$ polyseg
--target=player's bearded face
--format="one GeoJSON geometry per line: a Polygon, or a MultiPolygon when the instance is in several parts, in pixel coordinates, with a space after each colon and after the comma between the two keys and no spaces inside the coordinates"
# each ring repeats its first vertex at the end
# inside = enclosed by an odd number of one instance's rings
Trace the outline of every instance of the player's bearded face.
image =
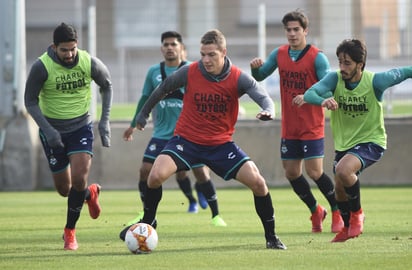
{"type": "Polygon", "coordinates": [[[350,56],[344,53],[340,53],[338,57],[340,72],[343,80],[350,82],[355,82],[359,80],[360,79],[362,63],[357,63],[356,62],[352,60],[350,56]]]}
{"type": "Polygon", "coordinates": [[[178,38],[165,38],[163,41],[161,48],[162,53],[165,59],[165,60],[172,61],[173,61],[180,58],[181,56],[182,48],[182,44],[176,39],[178,38]]]}
{"type": "Polygon", "coordinates": [[[55,51],[60,61],[65,64],[72,64],[75,60],[76,55],[77,57],[77,52],[78,48],[77,47],[77,42],[73,41],[71,42],[65,42],[61,43],[55,47],[55,51]]]}

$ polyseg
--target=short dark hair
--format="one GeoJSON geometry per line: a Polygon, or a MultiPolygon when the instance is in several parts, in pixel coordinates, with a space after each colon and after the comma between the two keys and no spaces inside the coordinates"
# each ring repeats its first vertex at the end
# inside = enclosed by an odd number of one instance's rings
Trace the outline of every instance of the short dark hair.
{"type": "Polygon", "coordinates": [[[62,22],[60,25],[55,28],[53,35],[53,42],[56,46],[63,42],[66,42],[77,41],[78,38],[76,29],[71,25],[65,24],[67,23],[62,22]]]}
{"type": "Polygon", "coordinates": [[[175,38],[177,39],[179,43],[183,43],[182,37],[181,34],[175,31],[166,31],[161,34],[161,43],[163,43],[164,39],[169,38],[175,38]]]}
{"type": "Polygon", "coordinates": [[[213,44],[217,45],[218,49],[221,50],[226,49],[226,41],[225,37],[222,32],[217,29],[212,29],[205,33],[201,39],[201,44],[204,45],[213,44]]]}
{"type": "Polygon", "coordinates": [[[309,24],[309,20],[307,16],[299,9],[296,9],[296,10],[289,12],[283,16],[282,23],[285,27],[289,21],[298,21],[304,30],[305,29],[307,28],[309,24]]]}
{"type": "Polygon", "coordinates": [[[366,63],[367,52],[366,45],[361,40],[357,39],[344,39],[338,46],[336,50],[336,57],[337,55],[339,58],[339,54],[342,53],[349,55],[352,60],[357,63],[363,63],[362,71],[365,67],[366,63]]]}

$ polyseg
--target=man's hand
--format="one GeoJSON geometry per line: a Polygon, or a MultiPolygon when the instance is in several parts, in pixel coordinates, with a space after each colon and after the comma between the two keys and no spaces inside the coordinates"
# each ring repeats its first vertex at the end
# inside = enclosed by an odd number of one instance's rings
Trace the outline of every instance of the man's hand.
{"type": "Polygon", "coordinates": [[[263,60],[259,58],[255,58],[253,59],[252,59],[250,63],[250,67],[253,69],[258,68],[263,65],[263,60]]]}
{"type": "Polygon", "coordinates": [[[257,118],[262,121],[266,121],[273,120],[273,116],[268,112],[264,111],[261,112],[256,115],[256,119],[257,118]]]}
{"type": "Polygon", "coordinates": [[[46,137],[47,142],[50,147],[53,148],[64,147],[64,145],[62,141],[60,133],[55,129],[53,128],[50,129],[46,131],[43,131],[46,137]]]}
{"type": "Polygon", "coordinates": [[[298,95],[294,97],[292,101],[292,105],[295,105],[299,107],[306,103],[304,100],[304,95],[298,95]]]}
{"type": "Polygon", "coordinates": [[[101,139],[102,145],[105,147],[110,147],[110,140],[111,136],[110,125],[109,121],[100,121],[98,127],[99,132],[101,139]]]}
{"type": "Polygon", "coordinates": [[[326,108],[330,110],[334,110],[338,109],[338,104],[333,97],[331,98],[325,99],[321,104],[321,106],[326,108]]]}
{"type": "Polygon", "coordinates": [[[132,141],[133,139],[133,133],[135,129],[134,127],[130,127],[128,128],[124,131],[123,138],[126,141],[132,141]]]}

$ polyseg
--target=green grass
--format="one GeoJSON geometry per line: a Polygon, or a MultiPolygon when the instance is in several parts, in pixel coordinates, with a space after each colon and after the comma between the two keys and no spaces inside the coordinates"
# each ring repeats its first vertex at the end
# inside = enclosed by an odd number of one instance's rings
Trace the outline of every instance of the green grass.
{"type": "MultiPolygon", "coordinates": [[[[87,205],[83,210],[82,215],[77,225],[77,238],[80,248],[76,251],[64,251],[61,237],[66,215],[66,200],[53,191],[23,192],[0,192],[0,269],[177,269],[235,269],[239,270],[278,269],[409,269],[412,258],[412,187],[382,188],[362,187],[362,200],[366,218],[364,232],[360,237],[343,243],[329,243],[333,236],[329,231],[330,225],[330,214],[324,222],[325,232],[320,234],[310,234],[309,212],[296,196],[290,188],[271,188],[271,194],[275,204],[277,232],[284,243],[288,246],[288,250],[266,250],[262,228],[254,209],[252,195],[248,189],[219,189],[218,192],[221,215],[229,225],[225,228],[216,228],[210,225],[210,210],[202,210],[197,214],[186,214],[187,203],[179,190],[165,190],[158,211],[158,223],[159,245],[153,253],[148,255],[132,255],[117,237],[125,222],[134,217],[140,207],[137,191],[102,191],[100,199],[103,210],[99,219],[93,220],[88,217],[87,205]]],[[[327,204],[315,188],[315,194],[321,204],[327,204]]]]}
{"type": "MultiPolygon", "coordinates": [[[[130,121],[134,115],[136,107],[135,103],[121,104],[115,103],[112,108],[111,117],[112,121],[130,121]]],[[[412,116],[412,100],[397,100],[393,102],[393,106],[392,111],[388,113],[385,106],[385,112],[386,116],[396,117],[399,116],[412,116]]],[[[257,104],[252,101],[242,101],[241,105],[245,110],[246,113],[244,117],[247,118],[254,118],[259,111],[260,110],[257,104]]],[[[280,104],[277,102],[275,102],[276,116],[279,120],[280,114],[280,104]]],[[[100,104],[97,108],[97,115],[100,115],[101,109],[100,104]]],[[[326,116],[329,117],[329,111],[326,111],[326,116]]]]}

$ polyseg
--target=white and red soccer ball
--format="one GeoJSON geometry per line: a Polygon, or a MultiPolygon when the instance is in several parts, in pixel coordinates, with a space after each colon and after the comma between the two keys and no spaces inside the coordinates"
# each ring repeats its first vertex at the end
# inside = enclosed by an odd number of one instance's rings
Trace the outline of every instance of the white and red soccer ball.
{"type": "Polygon", "coordinates": [[[135,254],[146,254],[151,252],[157,247],[158,241],[158,236],[156,231],[151,225],[143,223],[138,223],[131,226],[127,232],[125,237],[125,241],[126,245],[131,252],[135,254]]]}

